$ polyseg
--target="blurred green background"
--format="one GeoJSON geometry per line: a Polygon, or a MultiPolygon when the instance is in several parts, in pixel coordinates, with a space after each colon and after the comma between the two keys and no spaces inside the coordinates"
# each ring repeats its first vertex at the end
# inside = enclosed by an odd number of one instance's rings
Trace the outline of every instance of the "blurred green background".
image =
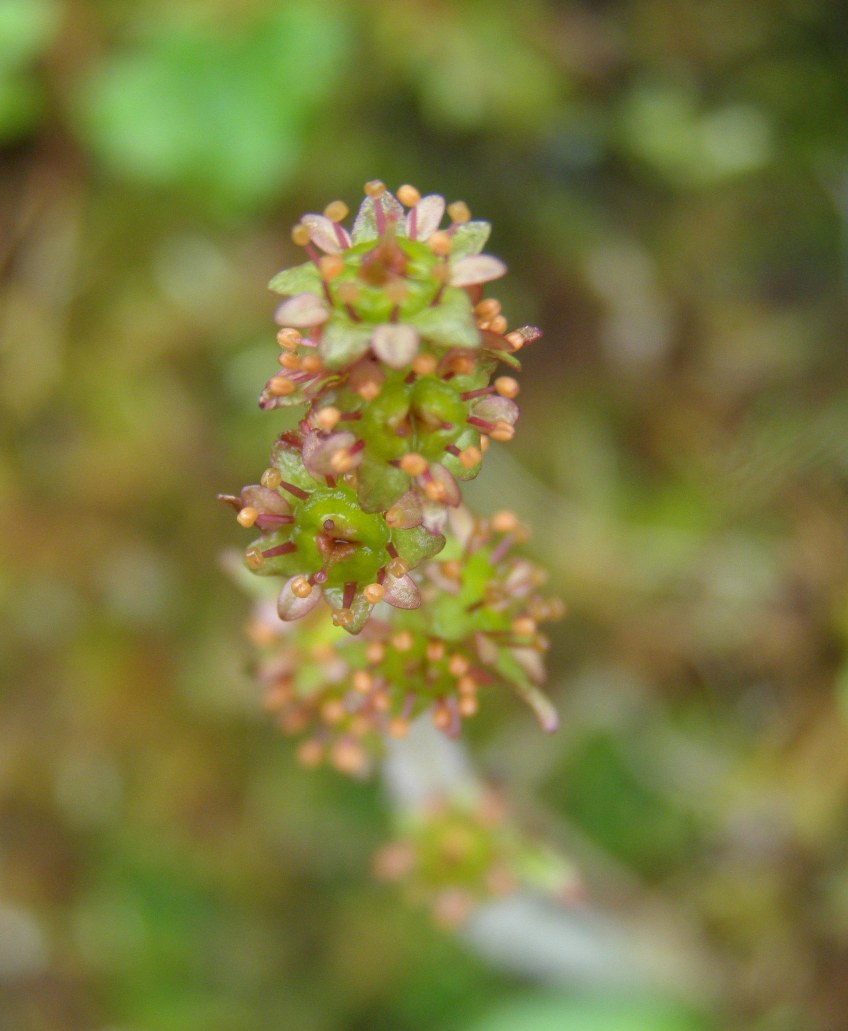
{"type": "Polygon", "coordinates": [[[848,384],[845,355],[848,180],[847,8],[824,0],[523,0],[294,0],[0,0],[0,404],[4,429],[0,468],[2,659],[0,734],[0,1028],[4,1031],[502,1031],[841,1031],[848,1020],[848,384]],[[219,569],[219,553],[244,539],[213,496],[256,479],[279,423],[254,401],[276,358],[267,278],[296,259],[288,233],[296,217],[339,196],[354,206],[366,179],[459,197],[495,226],[490,248],[512,267],[498,293],[513,324],[536,321],[546,333],[526,354],[517,440],[495,447],[471,498],[481,512],[511,505],[535,529],[531,548],[570,610],[553,635],[550,684],[564,728],[544,741],[515,699],[495,699],[472,735],[484,771],[503,782],[521,819],[574,857],[587,880],[588,905],[619,922],[631,951],[683,941],[692,973],[684,988],[612,990],[615,971],[554,988],[497,968],[369,878],[369,855],[392,832],[381,789],[302,770],[259,706],[243,631],[249,605],[219,569]]]}

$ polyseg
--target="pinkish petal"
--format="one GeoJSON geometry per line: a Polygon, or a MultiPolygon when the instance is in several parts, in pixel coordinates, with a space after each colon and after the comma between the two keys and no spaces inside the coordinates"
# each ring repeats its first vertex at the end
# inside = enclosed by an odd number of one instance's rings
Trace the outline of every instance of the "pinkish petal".
{"type": "Polygon", "coordinates": [[[487,282],[499,278],[507,272],[507,266],[499,259],[489,255],[482,254],[461,258],[451,264],[449,280],[451,285],[461,287],[487,282]]]}
{"type": "Polygon", "coordinates": [[[483,398],[472,407],[472,416],[491,422],[503,421],[513,426],[519,417],[519,408],[512,400],[495,395],[491,395],[483,398]]]}
{"type": "Polygon", "coordinates": [[[301,223],[306,226],[309,231],[311,241],[317,246],[327,253],[338,254],[350,246],[350,238],[344,228],[338,225],[325,216],[317,214],[307,214],[301,217],[301,223]]]}
{"type": "Polygon", "coordinates": [[[289,515],[291,510],[289,502],[276,491],[260,485],[251,485],[244,488],[241,493],[241,502],[243,507],[248,506],[255,508],[260,514],[289,515]]]}
{"type": "Polygon", "coordinates": [[[280,304],[275,313],[275,320],[279,325],[295,327],[312,327],[323,323],[329,318],[329,310],[324,300],[313,293],[302,293],[293,296],[280,304]]]}
{"type": "Polygon", "coordinates": [[[438,229],[445,211],[445,199],[438,195],[429,195],[422,198],[415,207],[407,216],[406,228],[409,238],[425,241],[438,229]]]}
{"type": "Polygon", "coordinates": [[[419,342],[418,332],[411,326],[401,323],[391,323],[377,326],[374,331],[371,338],[371,348],[374,354],[392,369],[399,369],[409,365],[418,352],[419,342]]]}
{"type": "Polygon", "coordinates": [[[430,473],[433,479],[442,485],[445,492],[444,497],[441,503],[450,507],[455,507],[459,505],[461,500],[461,492],[457,482],[449,471],[445,467],[440,464],[432,464],[430,467],[430,473]]]}
{"type": "Polygon", "coordinates": [[[396,608],[403,609],[415,609],[421,606],[421,598],[419,589],[416,583],[408,574],[399,579],[387,574],[383,585],[385,589],[383,601],[396,608]]]}
{"type": "Polygon", "coordinates": [[[291,577],[282,587],[279,594],[277,604],[277,611],[281,620],[288,622],[299,619],[308,614],[319,602],[322,596],[322,590],[314,585],[309,595],[304,598],[299,597],[293,593],[291,586],[294,580],[301,577],[291,577]]]}
{"type": "Polygon", "coordinates": [[[450,512],[448,516],[448,522],[451,532],[456,538],[461,547],[465,548],[469,541],[475,529],[475,521],[473,516],[467,507],[460,506],[450,512]]]}
{"type": "Polygon", "coordinates": [[[386,514],[386,521],[392,529],[408,529],[413,528],[421,524],[423,516],[423,498],[420,492],[416,490],[409,490],[393,503],[386,514]]]}
{"type": "Polygon", "coordinates": [[[543,658],[537,650],[529,647],[513,647],[509,650],[517,663],[532,682],[540,685],[545,679],[545,667],[543,658]]]}
{"type": "Polygon", "coordinates": [[[333,465],[335,461],[355,444],[357,438],[351,432],[338,432],[326,437],[316,430],[306,434],[302,447],[302,455],[303,463],[310,475],[319,480],[329,476],[337,476],[355,467],[361,460],[361,452],[350,456],[350,464],[341,469],[333,465]]]}

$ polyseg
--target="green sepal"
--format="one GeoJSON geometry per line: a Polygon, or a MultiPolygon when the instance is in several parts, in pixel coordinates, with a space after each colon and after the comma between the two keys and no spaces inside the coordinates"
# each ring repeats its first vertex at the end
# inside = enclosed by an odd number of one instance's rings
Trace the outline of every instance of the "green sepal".
{"type": "Polygon", "coordinates": [[[277,440],[271,449],[270,464],[279,471],[282,479],[306,491],[311,491],[315,489],[315,481],[308,472],[303,464],[300,450],[282,440],[277,440]]]}
{"type": "Polygon", "coordinates": [[[559,718],[555,707],[546,694],[537,686],[531,682],[518,662],[506,648],[500,648],[496,667],[497,671],[515,692],[533,711],[542,729],[547,732],[553,732],[558,726],[559,718]]]}
{"type": "Polygon", "coordinates": [[[364,512],[373,513],[385,511],[406,492],[409,486],[409,478],[402,470],[383,461],[376,461],[365,457],[357,469],[358,492],[357,497],[364,512]]]}
{"type": "MultiPolygon", "coordinates": [[[[446,452],[441,459],[441,463],[457,480],[468,481],[476,478],[482,467],[482,460],[469,468],[465,467],[456,456],[446,452]]],[[[480,447],[480,432],[473,427],[468,427],[456,439],[455,446],[461,451],[470,446],[480,447]]]]}
{"type": "MultiPolygon", "coordinates": [[[[351,608],[353,619],[351,624],[343,628],[350,634],[354,635],[359,633],[363,628],[371,615],[372,608],[359,591],[354,598],[351,608]]],[[[324,596],[332,609],[337,611],[343,608],[344,587],[324,587],[324,596]]]]}
{"type": "Polygon", "coordinates": [[[434,344],[447,347],[478,348],[481,342],[480,334],[474,319],[471,301],[467,293],[459,288],[446,287],[438,304],[426,308],[408,320],[412,325],[416,327],[423,338],[434,344]]]}
{"type": "Polygon", "coordinates": [[[327,368],[339,369],[356,361],[366,353],[373,327],[355,323],[344,317],[335,315],[323,327],[317,351],[327,368]]]}
{"type": "Polygon", "coordinates": [[[441,552],[445,544],[445,537],[440,534],[432,535],[422,525],[405,530],[394,530],[392,541],[400,557],[409,567],[413,568],[441,552]]]}
{"type": "Polygon", "coordinates": [[[281,271],[269,281],[268,288],[277,293],[284,295],[292,295],[302,293],[313,293],[320,294],[322,287],[322,279],[319,271],[312,261],[281,271]]]}
{"type": "Polygon", "coordinates": [[[452,235],[451,259],[456,259],[481,253],[491,233],[491,223],[479,220],[473,220],[458,226],[452,235]]]}
{"type": "Polygon", "coordinates": [[[521,371],[521,364],[518,358],[510,352],[503,350],[495,350],[487,349],[486,354],[492,356],[492,362],[493,368],[496,367],[498,362],[502,363],[511,369],[517,371],[521,371]]]}

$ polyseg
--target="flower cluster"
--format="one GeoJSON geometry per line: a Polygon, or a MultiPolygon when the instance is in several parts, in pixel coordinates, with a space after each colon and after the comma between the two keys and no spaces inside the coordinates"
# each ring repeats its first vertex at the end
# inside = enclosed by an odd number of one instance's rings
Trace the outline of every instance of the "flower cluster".
{"type": "Polygon", "coordinates": [[[266,708],[275,713],[284,732],[300,738],[298,757],[309,767],[325,762],[344,772],[361,776],[381,753],[385,736],[404,737],[412,720],[427,711],[436,727],[450,737],[458,735],[463,720],[476,714],[481,696],[494,688],[508,686],[530,705],[545,730],[556,729],[556,713],[539,687],[544,677],[543,656],[548,643],[538,624],[561,617],[562,603],[538,593],[546,575],[538,566],[512,553],[526,533],[512,513],[500,511],[490,520],[476,520],[462,507],[450,513],[443,552],[420,567],[414,584],[421,606],[396,612],[385,606],[375,612],[359,636],[340,636],[326,619],[310,618],[299,625],[296,632],[260,607],[250,632],[261,653],[257,675],[264,688],[266,708]]]}
{"type": "Polygon", "coordinates": [[[491,789],[484,789],[467,798],[434,798],[402,819],[397,838],[379,849],[374,858],[374,873],[382,880],[399,883],[410,902],[428,907],[436,924],[453,929],[463,924],[480,904],[512,893],[524,886],[564,902],[571,901],[580,893],[579,881],[571,865],[552,850],[527,835],[517,826],[501,796],[491,789]]]}
{"type": "Polygon", "coordinates": [[[518,382],[509,373],[521,368],[515,354],[540,334],[529,325],[510,331],[497,299],[482,297],[483,286],[507,271],[500,259],[482,252],[491,227],[471,218],[467,205],[403,186],[393,196],[381,182],[370,182],[350,231],[343,224],[349,209],[340,200],[300,219],[291,236],[309,260],[272,278],[270,288],[285,297],[277,309],[279,364],[259,396],[262,409],[299,406],[303,411],[295,427],[279,434],[260,480],[220,499],[235,508],[239,524],[257,534],[243,554],[247,569],[280,581],[274,630],[257,631],[270,647],[259,672],[285,730],[304,735],[299,756],[311,765],[326,760],[353,774],[365,769],[386,734],[402,735],[412,718],[429,709],[437,726],[452,736],[477,709],[479,693],[495,683],[508,683],[532,705],[546,730],[555,727],[556,715],[540,689],[546,641],[537,624],[560,614],[558,604],[538,596],[542,572],[510,550],[525,535],[514,516],[504,512],[487,522],[475,521],[461,505],[461,482],[477,476],[490,441],[509,441],[518,417],[518,382]],[[332,623],[313,614],[322,599],[332,610],[332,623]],[[297,634],[282,633],[283,626],[306,617],[297,634]],[[351,634],[342,647],[336,626],[351,634]]]}

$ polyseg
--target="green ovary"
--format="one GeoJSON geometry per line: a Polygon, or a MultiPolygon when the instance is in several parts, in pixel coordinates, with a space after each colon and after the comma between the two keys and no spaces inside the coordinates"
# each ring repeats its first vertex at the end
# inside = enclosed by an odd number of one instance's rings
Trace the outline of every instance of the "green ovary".
{"type": "Polygon", "coordinates": [[[374,581],[378,571],[390,558],[385,548],[390,539],[390,531],[382,516],[364,513],[358,505],[355,495],[344,487],[331,490],[317,490],[298,508],[297,519],[291,538],[297,546],[298,564],[305,574],[327,568],[327,586],[340,586],[348,582],[369,583],[374,581]]]}

